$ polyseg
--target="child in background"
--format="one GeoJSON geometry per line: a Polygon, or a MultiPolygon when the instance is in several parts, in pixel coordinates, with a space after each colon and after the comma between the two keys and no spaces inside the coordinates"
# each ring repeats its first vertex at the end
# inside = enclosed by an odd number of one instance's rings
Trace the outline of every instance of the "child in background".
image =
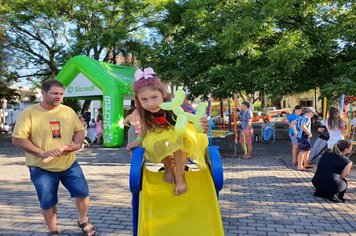
{"type": "Polygon", "coordinates": [[[252,144],[253,130],[252,123],[252,119],[253,115],[251,110],[250,109],[250,105],[249,103],[245,101],[241,103],[241,106],[237,106],[238,109],[240,109],[241,131],[240,135],[240,139],[239,141],[244,151],[245,152],[243,156],[240,157],[243,159],[251,159],[252,157],[252,148],[253,148],[252,144]]]}
{"type": "MultiPolygon", "coordinates": [[[[185,132],[181,134],[175,131],[175,115],[170,111],[164,111],[159,107],[163,102],[168,101],[166,87],[159,79],[155,77],[156,74],[152,68],[147,68],[143,71],[138,69],[135,74],[135,82],[133,86],[133,90],[135,95],[135,104],[141,120],[141,130],[138,137],[134,142],[127,145],[127,151],[142,144],[145,149],[145,158],[154,163],[163,163],[165,168],[165,172],[163,180],[169,183],[175,183],[174,195],[183,195],[187,190],[187,186],[185,178],[185,164],[188,157],[194,157],[199,163],[199,160],[204,161],[205,154],[208,143],[207,135],[197,133],[191,123],[187,123],[187,128],[185,132]]],[[[205,116],[201,121],[202,126],[207,130],[208,126],[208,121],[205,116]]]]}
{"type": "Polygon", "coordinates": [[[90,143],[88,141],[89,137],[88,139],[88,125],[85,118],[86,117],[80,116],[80,120],[82,123],[84,127],[84,138],[83,147],[90,147],[90,143]]]}
{"type": "Polygon", "coordinates": [[[96,122],[95,126],[96,124],[96,132],[97,136],[96,139],[96,143],[100,145],[101,143],[102,145],[103,139],[103,124],[102,119],[103,121],[102,115],[100,112],[97,116],[96,122]]]}
{"type": "Polygon", "coordinates": [[[96,138],[96,124],[95,119],[91,119],[91,120],[88,125],[88,138],[89,138],[91,143],[95,143],[94,142],[96,138]]]}
{"type": "Polygon", "coordinates": [[[297,134],[296,129],[296,123],[300,118],[302,114],[302,106],[298,105],[296,105],[293,110],[293,113],[287,116],[285,121],[288,123],[289,127],[289,135],[291,140],[292,146],[292,163],[297,166],[298,146],[297,134]]]}
{"type": "Polygon", "coordinates": [[[134,108],[133,112],[126,117],[124,121],[124,126],[128,126],[129,127],[128,134],[128,143],[132,143],[137,137],[140,131],[141,127],[139,113],[138,115],[137,109],[134,108]]]}
{"type": "Polygon", "coordinates": [[[268,119],[269,118],[265,118],[264,120],[264,124],[262,126],[262,133],[263,141],[264,143],[268,143],[273,134],[273,128],[268,119]]]}
{"type": "Polygon", "coordinates": [[[299,151],[298,158],[298,162],[297,169],[301,171],[305,171],[307,168],[311,168],[313,167],[308,164],[308,159],[311,149],[311,144],[310,140],[312,136],[311,127],[311,118],[316,114],[315,109],[316,108],[310,107],[306,107],[304,111],[304,116],[301,117],[298,122],[298,129],[299,129],[297,137],[298,139],[298,144],[300,152],[299,151]]]}

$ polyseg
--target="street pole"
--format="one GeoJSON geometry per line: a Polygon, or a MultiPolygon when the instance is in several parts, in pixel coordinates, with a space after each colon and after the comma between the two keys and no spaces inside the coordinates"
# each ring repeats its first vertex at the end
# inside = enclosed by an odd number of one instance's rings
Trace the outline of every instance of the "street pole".
{"type": "Polygon", "coordinates": [[[11,109],[10,112],[11,122],[11,126],[13,123],[13,109],[11,109]]]}

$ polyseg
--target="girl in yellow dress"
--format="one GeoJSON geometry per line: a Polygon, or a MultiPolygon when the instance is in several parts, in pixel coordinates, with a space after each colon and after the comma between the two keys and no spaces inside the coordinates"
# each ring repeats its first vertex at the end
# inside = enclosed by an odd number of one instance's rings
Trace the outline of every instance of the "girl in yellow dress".
{"type": "MultiPolygon", "coordinates": [[[[196,132],[193,125],[189,123],[185,132],[181,134],[175,131],[175,115],[170,111],[163,111],[160,106],[163,102],[169,101],[166,86],[156,77],[156,73],[150,67],[143,70],[138,69],[135,74],[135,82],[133,86],[137,108],[141,119],[141,130],[136,140],[126,146],[128,151],[141,145],[145,148],[145,158],[153,163],[163,163],[165,167],[165,172],[163,180],[169,183],[175,183],[174,195],[179,195],[184,194],[187,190],[187,186],[184,175],[186,159],[192,156],[198,163],[203,163],[208,142],[207,134],[200,134],[196,132]]],[[[201,126],[206,130],[208,129],[208,121],[206,117],[201,118],[201,126]]]]}

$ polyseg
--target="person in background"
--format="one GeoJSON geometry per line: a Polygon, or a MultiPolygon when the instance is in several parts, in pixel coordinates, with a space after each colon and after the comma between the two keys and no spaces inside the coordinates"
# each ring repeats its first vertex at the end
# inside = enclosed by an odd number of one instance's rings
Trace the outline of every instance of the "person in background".
{"type": "Polygon", "coordinates": [[[355,117],[351,120],[350,124],[353,130],[354,129],[356,128],[356,117],[355,117]]]}
{"type": "Polygon", "coordinates": [[[9,125],[5,122],[3,126],[3,131],[6,135],[7,134],[9,133],[11,129],[9,125]]]}
{"type": "Polygon", "coordinates": [[[310,140],[312,136],[311,127],[311,118],[316,114],[315,110],[316,109],[312,107],[308,107],[304,109],[304,114],[298,121],[298,133],[297,137],[298,141],[298,146],[300,151],[298,155],[298,162],[297,169],[301,171],[305,171],[307,169],[313,167],[308,163],[308,159],[311,149],[311,144],[310,140]]]}
{"type": "Polygon", "coordinates": [[[319,136],[313,145],[308,160],[311,164],[313,162],[315,158],[316,158],[325,150],[327,146],[327,142],[329,138],[329,134],[328,130],[325,125],[325,120],[321,120],[320,123],[318,130],[319,136]]]}
{"type": "Polygon", "coordinates": [[[137,137],[140,132],[141,128],[140,116],[139,115],[137,109],[136,110],[134,106],[133,108],[134,108],[131,114],[128,115],[124,120],[124,126],[125,126],[129,127],[128,134],[128,143],[132,143],[137,137]]]}
{"type": "Polygon", "coordinates": [[[269,142],[271,137],[272,137],[274,131],[272,125],[269,121],[268,118],[265,118],[264,120],[264,124],[262,126],[262,133],[263,143],[267,143],[269,142]]]}
{"type": "Polygon", "coordinates": [[[294,107],[293,111],[294,112],[286,117],[286,121],[289,125],[289,134],[292,144],[292,163],[297,166],[298,145],[297,135],[296,128],[296,123],[301,116],[302,112],[302,106],[298,105],[294,107]]]}
{"type": "Polygon", "coordinates": [[[85,120],[85,121],[89,126],[89,124],[91,117],[91,113],[87,110],[84,112],[83,112],[82,116],[85,120]]]}
{"type": "Polygon", "coordinates": [[[90,141],[89,143],[88,139],[91,140],[88,137],[88,125],[85,119],[85,117],[81,116],[80,115],[80,120],[82,123],[84,127],[84,138],[83,147],[90,147],[90,141]]]}
{"type": "Polygon", "coordinates": [[[240,135],[240,139],[239,141],[244,151],[246,145],[247,148],[247,154],[243,155],[242,158],[245,159],[251,159],[252,157],[252,141],[253,136],[252,119],[252,111],[249,109],[250,105],[248,102],[242,102],[240,107],[239,105],[238,107],[241,111],[240,115],[241,121],[241,126],[242,130],[240,135]]]}
{"type": "Polygon", "coordinates": [[[95,122],[96,136],[96,144],[100,144],[99,145],[103,143],[103,118],[101,113],[100,112],[97,116],[96,123],[95,122]]]}
{"type": "Polygon", "coordinates": [[[342,140],[344,139],[344,135],[346,135],[347,131],[347,124],[344,120],[341,112],[340,111],[339,107],[335,106],[330,106],[328,112],[328,117],[326,121],[326,126],[328,130],[329,133],[328,146],[329,149],[332,149],[334,145],[337,141],[342,140]]]}
{"type": "Polygon", "coordinates": [[[356,128],[356,113],[354,110],[353,115],[353,117],[350,122],[351,128],[354,129],[356,128]]]}
{"type": "Polygon", "coordinates": [[[332,151],[328,151],[323,154],[318,164],[316,172],[312,180],[312,183],[316,190],[313,196],[326,198],[334,202],[345,202],[344,195],[347,189],[347,184],[346,177],[349,173],[352,167],[352,163],[347,156],[352,150],[352,143],[347,140],[339,140],[333,145],[332,151]]]}
{"type": "Polygon", "coordinates": [[[95,119],[91,119],[90,123],[89,121],[88,130],[88,138],[89,138],[91,143],[94,143],[96,139],[96,124],[95,119]]]}

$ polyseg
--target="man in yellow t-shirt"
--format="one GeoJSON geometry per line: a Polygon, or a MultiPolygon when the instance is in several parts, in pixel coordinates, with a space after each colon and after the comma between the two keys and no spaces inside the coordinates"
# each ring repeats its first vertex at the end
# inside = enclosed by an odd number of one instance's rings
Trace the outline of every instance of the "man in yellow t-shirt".
{"type": "Polygon", "coordinates": [[[26,164],[29,168],[32,183],[34,184],[42,210],[43,215],[49,230],[49,235],[58,235],[57,220],[58,187],[60,180],[67,189],[75,200],[76,206],[79,214],[78,225],[86,235],[95,235],[95,227],[90,223],[88,218],[89,196],[89,191],[87,183],[81,168],[79,164],[76,160],[75,151],[81,149],[84,138],[84,128],[77,115],[71,108],[61,104],[63,100],[64,92],[64,86],[59,81],[53,80],[48,80],[43,82],[41,92],[44,99],[38,104],[33,105],[22,111],[17,119],[15,127],[12,135],[13,139],[13,144],[24,150],[26,154],[26,164]]]}

